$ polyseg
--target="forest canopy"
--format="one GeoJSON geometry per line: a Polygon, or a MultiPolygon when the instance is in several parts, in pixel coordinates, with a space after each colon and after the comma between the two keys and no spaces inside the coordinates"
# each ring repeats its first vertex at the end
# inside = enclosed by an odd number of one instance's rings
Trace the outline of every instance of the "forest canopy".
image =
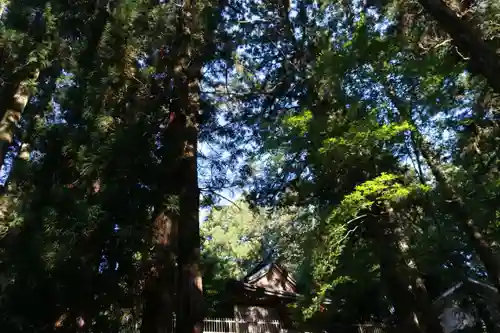
{"type": "MultiPolygon", "coordinates": [[[[273,259],[294,274],[303,298],[295,305],[297,326],[318,317],[326,298],[335,302],[317,323],[324,332],[339,324],[381,323],[408,333],[443,333],[435,300],[447,289],[470,278],[500,290],[500,168],[500,2],[493,0],[274,0],[268,1],[246,0],[0,0],[0,327],[3,332],[130,332],[153,333],[172,331],[173,312],[178,333],[202,332],[204,317],[217,314],[229,279],[240,279],[262,260],[273,259]],[[209,213],[200,219],[200,209],[209,213]]],[[[485,302],[471,299],[478,312],[478,332],[500,332],[492,313],[498,312],[499,301],[485,302]]]]}

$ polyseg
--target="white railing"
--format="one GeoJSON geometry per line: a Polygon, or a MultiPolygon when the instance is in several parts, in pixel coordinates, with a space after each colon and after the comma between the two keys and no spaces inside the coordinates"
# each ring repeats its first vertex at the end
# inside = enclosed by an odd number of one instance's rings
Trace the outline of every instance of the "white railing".
{"type": "Polygon", "coordinates": [[[204,320],[204,332],[209,333],[286,333],[287,331],[283,329],[281,324],[278,320],[268,321],[261,321],[247,322],[243,320],[234,319],[230,318],[208,318],[204,320]]]}
{"type": "Polygon", "coordinates": [[[356,325],[357,327],[357,331],[360,333],[384,333],[388,332],[388,328],[382,325],[373,325],[367,324],[365,325],[356,325]]]}
{"type": "MultiPolygon", "coordinates": [[[[250,322],[239,319],[229,318],[206,318],[204,321],[203,333],[208,333],[312,333],[310,332],[299,332],[292,330],[284,329],[282,324],[279,320],[263,321],[254,321],[250,322]]],[[[365,324],[367,325],[355,325],[358,333],[386,333],[387,329],[381,325],[365,324]]],[[[175,332],[175,317],[173,320],[173,328],[172,332],[175,332]]],[[[326,333],[326,331],[317,333],[326,333]]]]}

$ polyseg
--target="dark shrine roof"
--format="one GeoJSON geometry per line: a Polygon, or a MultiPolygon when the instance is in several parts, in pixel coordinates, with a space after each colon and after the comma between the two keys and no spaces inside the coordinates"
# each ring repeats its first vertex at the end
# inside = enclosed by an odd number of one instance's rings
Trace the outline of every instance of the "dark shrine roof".
{"type": "MultiPolygon", "coordinates": [[[[248,272],[246,276],[241,280],[230,280],[228,286],[235,291],[236,295],[244,296],[247,299],[270,299],[279,300],[287,302],[294,302],[304,298],[297,290],[296,281],[286,269],[286,268],[270,260],[270,255],[248,272]]],[[[331,304],[331,300],[325,299],[322,304],[331,304]]]]}
{"type": "Polygon", "coordinates": [[[269,263],[262,266],[256,266],[260,269],[256,270],[253,270],[248,274],[244,277],[243,281],[252,284],[256,283],[263,278],[272,271],[274,271],[283,279],[287,281],[294,290],[296,290],[296,282],[288,271],[280,265],[275,263],[269,263]]]}
{"type": "Polygon", "coordinates": [[[246,276],[241,280],[233,280],[229,281],[232,288],[234,288],[237,292],[245,294],[249,297],[268,298],[277,298],[290,301],[298,300],[301,296],[297,291],[295,280],[291,276],[285,268],[280,265],[270,261],[268,257],[261,262],[248,272],[246,276]]]}

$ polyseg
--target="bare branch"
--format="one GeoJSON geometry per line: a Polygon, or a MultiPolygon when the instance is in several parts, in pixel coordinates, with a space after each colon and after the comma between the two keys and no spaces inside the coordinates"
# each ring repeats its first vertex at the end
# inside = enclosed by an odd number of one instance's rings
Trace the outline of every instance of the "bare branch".
{"type": "Polygon", "coordinates": [[[202,191],[208,192],[217,196],[229,202],[236,207],[241,211],[242,209],[239,205],[232,200],[221,194],[214,191],[215,190],[207,189],[199,189],[202,191]]]}
{"type": "Polygon", "coordinates": [[[346,223],[347,224],[349,224],[356,221],[360,219],[369,216],[366,214],[362,215],[361,215],[354,218],[346,223]]]}

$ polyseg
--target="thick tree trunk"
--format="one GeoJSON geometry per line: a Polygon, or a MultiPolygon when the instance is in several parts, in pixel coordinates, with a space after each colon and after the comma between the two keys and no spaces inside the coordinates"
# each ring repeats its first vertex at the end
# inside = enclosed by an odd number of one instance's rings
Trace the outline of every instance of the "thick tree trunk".
{"type": "MultiPolygon", "coordinates": [[[[200,90],[199,85],[202,65],[197,58],[196,52],[189,41],[191,35],[190,22],[187,17],[183,17],[182,28],[182,36],[186,40],[185,53],[178,64],[174,69],[174,84],[179,92],[178,112],[177,116],[183,124],[182,146],[183,150],[180,163],[182,184],[180,195],[179,245],[178,264],[179,283],[178,288],[178,306],[176,320],[176,333],[193,333],[202,332],[203,327],[202,290],[202,282],[199,264],[200,256],[199,209],[199,194],[197,174],[197,152],[198,130],[197,118],[200,111],[200,90]]],[[[187,6],[191,5],[188,0],[187,6]]],[[[188,11],[192,9],[187,7],[188,11]]]]}
{"type": "MultiPolygon", "coordinates": [[[[179,139],[183,131],[183,123],[179,122],[180,118],[175,116],[174,105],[169,105],[170,116],[162,135],[161,141],[162,145],[160,152],[162,160],[160,166],[160,175],[158,179],[158,191],[155,195],[159,198],[155,205],[156,217],[153,224],[152,239],[155,251],[149,270],[151,274],[146,279],[143,294],[143,304],[141,333],[169,333],[173,331],[173,314],[176,308],[177,296],[175,290],[178,279],[177,268],[179,222],[180,218],[179,199],[180,187],[182,186],[181,171],[179,160],[182,154],[182,146],[179,139]]],[[[163,106],[168,96],[173,100],[178,99],[168,95],[173,92],[168,89],[169,85],[162,85],[157,81],[153,81],[150,94],[156,98],[150,103],[145,102],[148,108],[157,109],[163,106]]],[[[161,73],[170,68],[175,59],[163,59],[156,63],[156,72],[161,73]]],[[[171,73],[167,73],[165,81],[171,80],[171,73]]]]}
{"type": "Polygon", "coordinates": [[[436,316],[433,312],[431,302],[421,278],[416,270],[409,266],[405,260],[403,250],[404,239],[401,239],[401,231],[390,208],[382,210],[380,207],[374,207],[374,219],[373,223],[366,223],[367,230],[372,239],[380,261],[381,280],[386,285],[389,296],[394,303],[395,310],[399,323],[399,328],[409,333],[420,333],[424,332],[433,333],[441,333],[442,329],[436,316]]]}
{"type": "MultiPolygon", "coordinates": [[[[162,87],[152,87],[160,105],[168,94],[170,99],[168,123],[162,137],[162,164],[163,174],[160,182],[161,194],[165,200],[171,200],[169,210],[175,214],[170,213],[173,222],[177,227],[176,246],[170,250],[176,257],[171,263],[173,278],[168,286],[172,288],[175,279],[175,307],[168,305],[168,297],[160,298],[151,293],[146,298],[146,310],[149,302],[154,306],[163,308],[162,312],[144,313],[142,333],[170,332],[172,325],[166,320],[160,321],[161,316],[171,318],[172,310],[176,312],[175,323],[176,332],[201,332],[203,323],[201,274],[199,266],[200,253],[199,224],[198,214],[199,206],[199,195],[197,173],[197,152],[198,130],[197,120],[200,110],[199,100],[200,96],[199,85],[202,67],[200,54],[193,46],[193,36],[190,31],[193,18],[198,15],[187,0],[183,9],[178,11],[177,30],[177,39],[173,45],[172,50],[158,66],[158,71],[167,71],[166,75],[168,82],[173,79],[173,85],[167,84],[162,87]]],[[[164,289],[163,293],[173,297],[174,290],[158,285],[152,287],[157,293],[164,289]]]]}
{"type": "Polygon", "coordinates": [[[177,248],[177,242],[178,216],[174,213],[167,214],[162,213],[154,220],[153,233],[153,242],[155,247],[155,251],[151,266],[148,272],[143,293],[145,301],[142,318],[141,333],[168,333],[172,332],[172,316],[174,305],[175,265],[175,256],[177,248]]]}
{"type": "MultiPolygon", "coordinates": [[[[214,32],[217,28],[226,0],[211,3],[207,2],[203,4],[190,0],[186,0],[177,10],[176,39],[162,62],[166,65],[166,81],[163,87],[153,87],[158,101],[164,100],[167,94],[171,101],[169,107],[168,125],[162,140],[165,154],[162,154],[166,171],[162,180],[168,196],[176,200],[178,211],[177,219],[176,272],[176,332],[189,333],[202,332],[204,310],[201,271],[199,266],[200,254],[199,209],[199,194],[197,169],[198,118],[200,114],[200,82],[204,63],[214,55],[215,45],[214,32]],[[204,22],[208,15],[202,15],[207,9],[213,11],[213,17],[204,22]]],[[[162,316],[171,316],[164,312],[162,316]]]]}
{"type": "Polygon", "coordinates": [[[482,39],[482,35],[480,30],[467,21],[467,15],[463,16],[448,7],[443,0],[419,0],[419,2],[438,23],[441,28],[450,35],[455,45],[463,55],[470,58],[471,69],[477,73],[485,77],[492,88],[498,93],[500,93],[500,80],[497,75],[500,73],[500,56],[496,54],[496,50],[492,48],[482,39]]]}
{"type": "Polygon", "coordinates": [[[186,149],[183,156],[183,162],[185,173],[185,181],[180,198],[181,220],[180,218],[179,239],[180,244],[178,259],[179,281],[178,296],[179,294],[179,308],[177,314],[177,333],[183,333],[202,332],[203,324],[203,298],[201,272],[199,265],[200,255],[200,241],[198,211],[199,209],[199,193],[197,179],[196,142],[196,126],[194,122],[188,122],[187,130],[191,133],[186,141],[186,149]]]}

